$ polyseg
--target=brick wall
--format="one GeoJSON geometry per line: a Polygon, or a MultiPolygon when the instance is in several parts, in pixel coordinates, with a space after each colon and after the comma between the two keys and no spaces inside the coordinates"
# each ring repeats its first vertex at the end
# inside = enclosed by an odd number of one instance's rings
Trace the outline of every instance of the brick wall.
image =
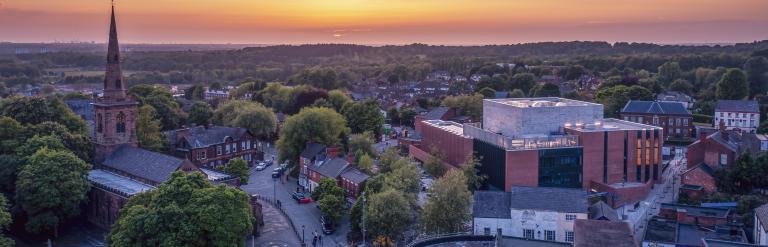
{"type": "Polygon", "coordinates": [[[455,167],[459,167],[473,154],[473,143],[472,139],[454,134],[437,127],[429,125],[424,125],[422,128],[422,143],[423,151],[429,152],[433,149],[437,150],[443,154],[445,162],[455,167]]]}
{"type": "Polygon", "coordinates": [[[510,191],[512,186],[529,186],[538,187],[538,175],[539,157],[538,150],[524,150],[520,151],[506,151],[505,177],[506,177],[504,191],[510,191]]]}

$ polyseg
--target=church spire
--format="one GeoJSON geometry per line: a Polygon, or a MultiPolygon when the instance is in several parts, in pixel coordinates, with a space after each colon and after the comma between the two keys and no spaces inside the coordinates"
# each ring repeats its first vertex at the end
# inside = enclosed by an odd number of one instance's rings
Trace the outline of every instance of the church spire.
{"type": "Polygon", "coordinates": [[[104,97],[114,99],[126,98],[125,89],[122,79],[123,79],[120,61],[120,54],[116,23],[114,3],[113,3],[112,7],[110,28],[107,58],[107,63],[104,84],[104,97]]]}

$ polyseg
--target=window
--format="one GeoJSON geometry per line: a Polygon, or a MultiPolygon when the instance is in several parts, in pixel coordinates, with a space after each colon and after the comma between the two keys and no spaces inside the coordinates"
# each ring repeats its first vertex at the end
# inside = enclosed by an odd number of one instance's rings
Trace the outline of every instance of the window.
{"type": "Polygon", "coordinates": [[[551,241],[555,241],[556,236],[556,232],[555,231],[545,230],[545,240],[551,241]]]}
{"type": "Polygon", "coordinates": [[[241,150],[245,150],[247,149],[246,144],[245,140],[244,142],[243,140],[241,143],[241,150]]]}
{"type": "Polygon", "coordinates": [[[681,134],[681,129],[676,129],[676,134],[679,134],[677,135],[681,134]]]}
{"type": "Polygon", "coordinates": [[[638,121],[636,122],[640,123],[643,123],[643,118],[641,115],[639,118],[638,116],[638,121]]]}
{"type": "Polygon", "coordinates": [[[225,144],[225,150],[226,154],[232,153],[231,152],[230,146],[229,144],[225,144]]]}
{"type": "Polygon", "coordinates": [[[674,125],[674,119],[673,118],[669,118],[668,121],[668,125],[674,125]]]}
{"type": "Polygon", "coordinates": [[[681,124],[681,119],[680,118],[676,118],[676,125],[680,126],[681,124]]]}
{"type": "Polygon", "coordinates": [[[484,235],[491,235],[490,228],[486,227],[484,229],[484,235]]]}
{"type": "Polygon", "coordinates": [[[247,149],[251,149],[251,142],[249,139],[246,143],[247,145],[247,149]]]}
{"type": "Polygon", "coordinates": [[[116,122],[116,132],[119,133],[125,133],[125,116],[123,112],[121,112],[117,115],[116,122]]]}
{"type": "Polygon", "coordinates": [[[221,145],[217,145],[217,155],[221,155],[222,153],[222,149],[221,145]]]}
{"type": "Polygon", "coordinates": [[[688,119],[686,118],[682,120],[683,125],[686,126],[688,125],[688,119]]]}
{"type": "Polygon", "coordinates": [[[659,125],[659,118],[656,116],[654,116],[653,119],[653,125],[659,125]]]}
{"type": "Polygon", "coordinates": [[[573,242],[574,238],[574,232],[570,231],[566,231],[565,236],[565,241],[568,242],[573,242]]]}
{"type": "Polygon", "coordinates": [[[724,117],[724,115],[721,111],[719,114],[720,117],[724,117]]]}
{"type": "Polygon", "coordinates": [[[720,165],[724,165],[723,166],[727,164],[728,155],[726,154],[720,154],[720,165]]]}
{"type": "Polygon", "coordinates": [[[197,153],[198,159],[199,160],[204,160],[208,157],[206,157],[206,153],[205,151],[201,151],[197,153]]]}
{"type": "Polygon", "coordinates": [[[523,237],[527,239],[534,239],[534,230],[532,229],[523,229],[523,237]]]}
{"type": "Polygon", "coordinates": [[[233,143],[231,144],[232,146],[233,152],[237,152],[238,148],[237,147],[237,143],[233,143]]]}
{"type": "Polygon", "coordinates": [[[572,214],[567,214],[566,213],[565,218],[568,221],[572,221],[576,219],[576,215],[572,214]]]}
{"type": "Polygon", "coordinates": [[[624,120],[626,121],[630,121],[628,116],[624,116],[624,120]]]}
{"type": "Polygon", "coordinates": [[[104,132],[103,131],[103,121],[102,114],[97,114],[97,131],[100,133],[104,132]]]}

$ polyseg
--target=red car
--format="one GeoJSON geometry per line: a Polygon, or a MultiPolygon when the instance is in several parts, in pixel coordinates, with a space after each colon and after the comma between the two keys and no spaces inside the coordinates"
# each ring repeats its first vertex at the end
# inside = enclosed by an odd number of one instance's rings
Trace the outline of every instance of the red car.
{"type": "Polygon", "coordinates": [[[299,204],[304,204],[313,202],[312,198],[306,197],[304,198],[303,198],[299,200],[299,204]]]}

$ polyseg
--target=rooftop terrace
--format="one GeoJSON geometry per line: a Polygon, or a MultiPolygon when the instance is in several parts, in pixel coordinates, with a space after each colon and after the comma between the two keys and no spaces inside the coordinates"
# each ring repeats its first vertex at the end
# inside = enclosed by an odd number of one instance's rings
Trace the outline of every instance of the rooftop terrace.
{"type": "Polygon", "coordinates": [[[495,102],[503,104],[508,106],[520,108],[543,107],[561,107],[584,106],[602,106],[599,104],[588,102],[555,97],[546,97],[542,98],[513,98],[491,99],[484,99],[487,101],[495,102]]]}
{"type": "Polygon", "coordinates": [[[564,127],[567,129],[577,130],[581,132],[613,131],[630,130],[640,130],[657,129],[661,130],[661,127],[637,123],[623,120],[611,118],[606,118],[601,121],[597,121],[593,123],[583,124],[574,124],[566,123],[564,127]]]}

